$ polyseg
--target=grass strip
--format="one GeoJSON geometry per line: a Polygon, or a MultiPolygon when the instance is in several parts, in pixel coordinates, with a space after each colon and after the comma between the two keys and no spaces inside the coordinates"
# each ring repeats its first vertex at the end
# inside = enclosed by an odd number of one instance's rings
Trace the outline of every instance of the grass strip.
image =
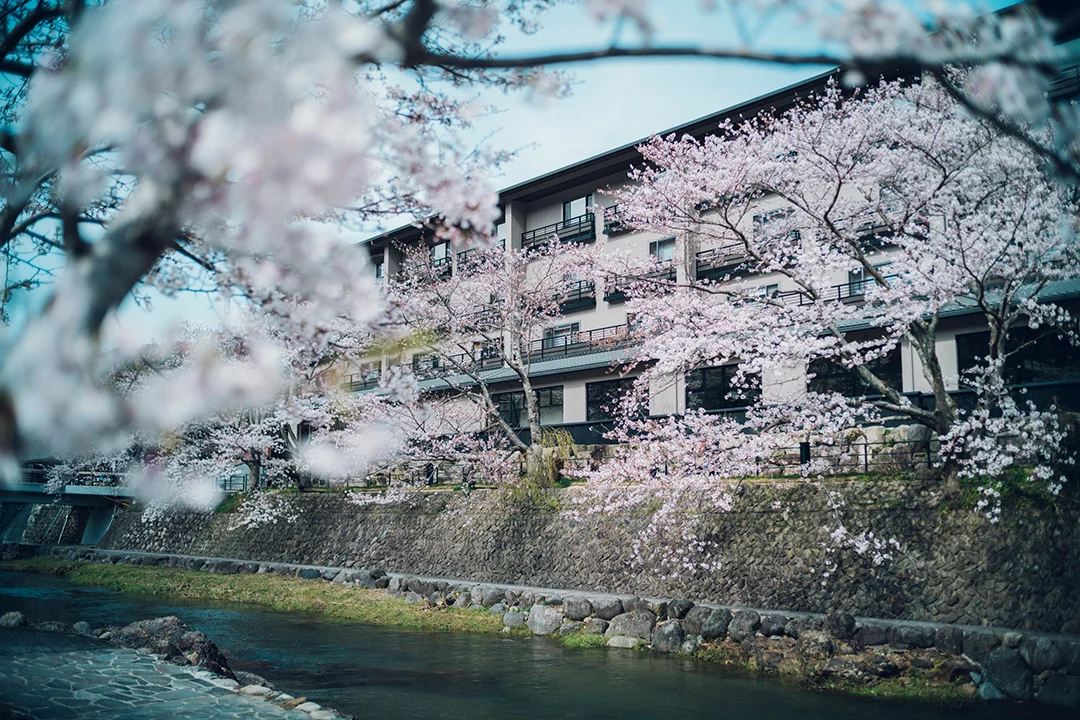
{"type": "Polygon", "coordinates": [[[442,607],[432,608],[423,603],[407,603],[381,590],[358,589],[329,583],[273,574],[250,574],[222,575],[178,568],[74,562],[50,558],[32,558],[24,560],[0,562],[0,570],[35,572],[64,577],[77,584],[102,587],[118,591],[184,599],[251,604],[280,611],[312,613],[374,625],[434,631],[502,634],[503,624],[501,615],[491,615],[486,608],[482,611],[442,607]]]}

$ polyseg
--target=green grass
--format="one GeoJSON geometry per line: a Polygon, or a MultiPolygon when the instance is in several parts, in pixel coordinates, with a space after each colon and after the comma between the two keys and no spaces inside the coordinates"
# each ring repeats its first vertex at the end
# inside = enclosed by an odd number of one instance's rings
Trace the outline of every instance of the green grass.
{"type": "Polygon", "coordinates": [[[946,682],[917,675],[906,676],[881,680],[870,684],[850,681],[829,681],[815,687],[822,690],[856,696],[890,700],[919,701],[947,705],[957,705],[974,701],[970,691],[971,685],[950,684],[946,682]]]}
{"type": "Polygon", "coordinates": [[[487,610],[477,611],[449,608],[430,608],[421,603],[412,604],[393,597],[384,591],[355,589],[327,583],[271,574],[220,575],[176,568],[70,562],[48,558],[34,558],[26,560],[0,562],[0,569],[35,572],[63,576],[77,584],[104,587],[114,590],[185,599],[245,603],[281,611],[314,613],[374,625],[437,631],[502,634],[502,616],[491,616],[487,610]]]}
{"type": "Polygon", "coordinates": [[[606,645],[607,639],[603,634],[576,632],[558,638],[560,642],[564,647],[576,649],[602,647],[606,645]]]}

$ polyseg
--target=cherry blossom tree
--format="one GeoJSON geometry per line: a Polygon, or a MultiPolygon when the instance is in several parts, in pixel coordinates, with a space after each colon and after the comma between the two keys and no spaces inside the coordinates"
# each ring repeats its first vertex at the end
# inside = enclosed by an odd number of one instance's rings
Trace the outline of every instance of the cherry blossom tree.
{"type": "MultiPolygon", "coordinates": [[[[533,365],[544,356],[542,349],[556,342],[573,343],[574,339],[545,337],[545,331],[557,324],[571,295],[591,286],[579,276],[582,263],[597,254],[584,248],[571,253],[555,238],[546,244],[524,250],[494,247],[476,247],[459,254],[456,268],[432,263],[426,247],[407,248],[403,273],[386,281],[389,322],[402,337],[402,344],[414,351],[410,370],[416,377],[437,380],[423,391],[427,402],[471,406],[480,412],[462,413],[471,427],[455,426],[453,436],[489,430],[502,439],[502,444],[520,450],[532,464],[537,460],[542,437],[541,416],[534,385],[533,365]],[[521,388],[530,440],[527,444],[501,414],[492,388],[511,380],[521,388]]],[[[443,434],[438,423],[428,436],[443,434]]]]}
{"type": "Polygon", "coordinates": [[[809,26],[840,52],[787,54],[758,50],[767,24],[745,23],[747,13],[766,19],[790,5],[768,0],[732,6],[742,37],[733,48],[659,46],[650,43],[650,5],[642,0],[586,0],[597,19],[631,20],[644,42],[628,44],[621,35],[597,50],[511,57],[498,51],[508,23],[535,32],[540,12],[556,0],[427,0],[288,3],[280,0],[120,0],[99,4],[54,0],[8,0],[0,6],[0,70],[4,75],[0,150],[4,188],[0,219],[0,246],[9,262],[26,269],[2,288],[4,299],[55,274],[48,298],[5,338],[0,373],[0,446],[6,477],[27,457],[80,454],[138,430],[152,436],[219,412],[260,406],[287,389],[278,340],[285,337],[308,344],[316,355],[329,348],[339,321],[370,325],[381,311],[380,295],[357,271],[364,261],[340,232],[406,213],[458,245],[487,235],[498,210],[486,176],[503,155],[477,152],[467,132],[478,108],[471,95],[478,89],[564,91],[566,78],[543,68],[602,58],[679,56],[847,66],[849,80],[875,76],[877,68],[921,69],[938,78],[943,92],[981,117],[983,122],[1052,166],[1062,179],[1076,180],[1076,109],[1047,101],[1041,94],[1062,60],[1048,25],[1032,13],[980,16],[966,6],[936,7],[930,21],[902,5],[868,0],[800,5],[809,26]],[[240,295],[279,328],[254,342],[240,364],[207,359],[165,379],[149,377],[138,395],[120,395],[106,382],[117,365],[138,354],[104,327],[112,310],[147,286],[169,293],[191,288],[240,295]],[[951,75],[946,67],[955,62],[977,65],[969,74],[951,75]]]}
{"type": "Polygon", "coordinates": [[[1021,328],[1078,342],[1073,314],[1050,297],[1056,286],[1080,270],[1076,187],[1060,183],[1051,162],[989,120],[972,114],[935,80],[916,83],[887,82],[852,95],[835,84],[784,113],[727,123],[702,142],[688,137],[654,138],[640,148],[646,162],[618,195],[625,221],[639,229],[674,235],[704,252],[717,270],[713,278],[678,284],[657,282],[622,258],[613,259],[608,271],[634,278],[628,309],[640,318],[641,359],[651,362],[638,384],[705,366],[736,365],[735,385],[750,388],[765,380],[775,385],[808,368],[811,380],[827,363],[856,375],[861,396],[787,389],[783,396],[761,395],[745,422],[691,414],[667,428],[635,420],[622,432],[626,440],[647,431],[654,441],[640,446],[635,462],[656,465],[657,453],[679,456],[682,472],[694,478],[703,464],[728,477],[755,474],[748,466],[809,438],[835,438],[859,421],[895,419],[924,426],[942,442],[950,468],[971,476],[997,476],[1014,465],[1035,466],[1033,477],[1058,490],[1064,477],[1053,461],[1065,433],[1055,412],[1018,401],[1008,393],[1005,372],[1009,355],[1024,347],[1006,343],[1021,328]],[[947,371],[941,355],[941,319],[963,311],[990,330],[986,357],[963,379],[947,371]],[[910,347],[931,402],[915,403],[880,359],[910,347]],[[959,380],[974,386],[977,409],[960,408],[950,393],[959,380]],[[705,439],[709,458],[692,453],[690,436],[705,439]]]}

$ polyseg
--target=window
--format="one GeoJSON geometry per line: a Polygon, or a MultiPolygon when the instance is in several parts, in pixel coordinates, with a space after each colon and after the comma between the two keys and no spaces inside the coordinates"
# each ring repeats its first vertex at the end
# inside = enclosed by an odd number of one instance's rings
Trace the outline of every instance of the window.
{"type": "Polygon", "coordinates": [[[750,380],[750,387],[746,388],[736,387],[732,382],[736,371],[737,365],[726,365],[717,367],[700,368],[686,373],[686,406],[688,410],[715,410],[745,407],[760,399],[760,378],[755,377],[750,380]]]}
{"type": "MultiPolygon", "coordinates": [[[[865,268],[861,267],[855,270],[849,271],[848,280],[848,286],[849,296],[859,296],[865,294],[868,283],[873,284],[872,278],[865,268]]],[[[889,261],[872,266],[879,272],[891,264],[889,261]]]]}
{"type": "Polygon", "coordinates": [[[759,286],[757,290],[757,295],[762,298],[771,298],[776,297],[779,292],[779,284],[774,283],[765,285],[759,286]]]}
{"type": "MultiPolygon", "coordinates": [[[[513,428],[519,428],[528,426],[528,417],[525,401],[524,390],[492,394],[492,400],[500,416],[506,424],[513,428]]],[[[563,386],[539,389],[535,391],[539,412],[541,425],[561,424],[563,420],[563,386]]]]}
{"type": "Polygon", "coordinates": [[[384,269],[384,265],[381,261],[375,263],[375,278],[381,280],[385,278],[384,269]]]}
{"type": "Polygon", "coordinates": [[[540,423],[543,427],[563,423],[563,386],[554,387],[535,390],[539,409],[540,423]]]}
{"type": "MultiPolygon", "coordinates": [[[[1011,329],[1006,339],[1005,379],[1007,384],[1014,385],[1080,380],[1080,349],[1072,345],[1067,339],[1059,338],[1053,330],[1033,330],[1024,327],[1011,329]]],[[[989,353],[989,331],[956,335],[958,369],[961,373],[961,383],[966,385],[964,372],[984,364],[984,359],[989,353]]]]}
{"type": "MultiPolygon", "coordinates": [[[[633,391],[634,380],[629,378],[586,384],[586,406],[587,420],[591,422],[610,420],[622,412],[620,404],[623,399],[633,391]]],[[[638,408],[638,414],[642,416],[647,415],[647,407],[642,403],[638,408]]]]}
{"type": "MultiPolygon", "coordinates": [[[[808,383],[808,389],[813,392],[822,393],[836,392],[848,397],[862,397],[878,393],[863,382],[854,368],[847,368],[840,363],[828,358],[817,358],[810,363],[809,370],[814,376],[808,383]]],[[[888,386],[901,392],[903,386],[902,363],[899,347],[894,347],[885,356],[879,357],[866,363],[866,367],[888,386]]]]}
{"type": "Polygon", "coordinates": [[[579,330],[579,323],[569,324],[545,329],[543,343],[543,347],[547,348],[562,347],[573,343],[579,330]]]}
{"type": "Polygon", "coordinates": [[[523,391],[492,394],[491,398],[501,419],[512,428],[520,428],[528,424],[523,391]]]}
{"type": "Polygon", "coordinates": [[[435,245],[430,248],[430,258],[433,266],[440,266],[449,263],[449,242],[444,242],[439,244],[435,245]]]}
{"type": "Polygon", "coordinates": [[[563,202],[563,220],[569,220],[583,215],[588,212],[593,203],[593,196],[591,192],[583,196],[563,202]]]}
{"type": "Polygon", "coordinates": [[[650,253],[657,263],[669,262],[674,260],[676,247],[675,238],[666,239],[650,242],[650,253]]]}

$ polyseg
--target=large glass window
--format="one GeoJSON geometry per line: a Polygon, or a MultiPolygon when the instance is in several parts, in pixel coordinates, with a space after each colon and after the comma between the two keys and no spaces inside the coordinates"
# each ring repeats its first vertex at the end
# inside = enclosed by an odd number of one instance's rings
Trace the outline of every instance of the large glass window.
{"type": "MultiPolygon", "coordinates": [[[[1028,328],[1015,328],[1009,331],[1006,341],[1005,379],[1008,384],[1015,385],[1080,380],[1080,350],[1067,340],[1059,337],[1053,330],[1032,330],[1028,328]]],[[[989,353],[989,331],[956,335],[956,342],[958,367],[961,372],[961,383],[966,385],[964,372],[983,364],[985,358],[989,353]]]]}
{"type": "Polygon", "coordinates": [[[746,407],[760,399],[760,378],[750,379],[750,387],[746,388],[737,387],[732,382],[737,365],[726,365],[717,367],[700,368],[686,374],[686,406],[688,410],[715,410],[746,407]]]}
{"type": "Polygon", "coordinates": [[[666,239],[650,242],[650,253],[657,263],[661,263],[673,261],[675,257],[676,245],[675,237],[666,239]]]}
{"type": "Polygon", "coordinates": [[[528,425],[523,390],[493,394],[492,400],[502,420],[513,429],[528,425]]]}
{"type": "MultiPolygon", "coordinates": [[[[622,412],[620,404],[624,398],[632,392],[634,381],[631,377],[614,380],[586,384],[586,410],[587,420],[591,422],[610,420],[622,412]]],[[[647,415],[647,408],[643,403],[637,409],[637,414],[641,416],[647,415]]]]}
{"type": "Polygon", "coordinates": [[[580,197],[565,201],[563,204],[563,220],[569,220],[584,215],[593,204],[593,196],[591,192],[580,197]]]}
{"type": "MultiPolygon", "coordinates": [[[[809,370],[814,376],[808,383],[808,389],[813,392],[822,393],[836,392],[848,397],[858,397],[876,395],[876,391],[863,382],[854,368],[847,368],[839,363],[827,358],[817,358],[810,363],[809,370]]],[[[886,354],[866,363],[866,367],[885,383],[898,391],[902,390],[903,382],[901,353],[899,347],[895,347],[886,354]]]]}
{"type": "Polygon", "coordinates": [[[561,424],[563,420],[563,386],[549,387],[536,390],[541,426],[547,426],[561,424]]]}
{"type": "MultiPolygon", "coordinates": [[[[492,394],[492,399],[501,418],[512,428],[521,428],[528,426],[528,416],[525,404],[525,395],[523,390],[492,394]]],[[[563,386],[557,386],[535,390],[539,411],[541,425],[548,425],[561,424],[563,420],[563,386]]]]}

